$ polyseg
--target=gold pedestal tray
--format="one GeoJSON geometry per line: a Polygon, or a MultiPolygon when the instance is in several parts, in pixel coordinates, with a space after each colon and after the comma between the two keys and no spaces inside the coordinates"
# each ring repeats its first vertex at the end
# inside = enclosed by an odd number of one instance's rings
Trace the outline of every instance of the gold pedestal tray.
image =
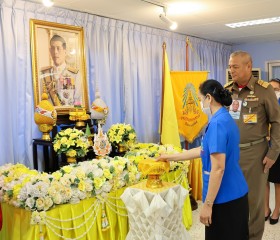
{"type": "Polygon", "coordinates": [[[147,188],[155,189],[158,188],[162,188],[163,186],[162,180],[160,178],[161,175],[167,172],[169,172],[170,167],[170,163],[169,162],[155,161],[154,159],[150,158],[151,159],[146,159],[139,162],[138,167],[139,171],[144,175],[148,175],[147,183],[146,184],[147,188]]]}
{"type": "Polygon", "coordinates": [[[86,113],[86,109],[82,107],[76,107],[72,109],[69,112],[69,119],[72,121],[76,121],[76,127],[83,127],[85,126],[85,122],[83,122],[87,120],[91,117],[86,113]]]}

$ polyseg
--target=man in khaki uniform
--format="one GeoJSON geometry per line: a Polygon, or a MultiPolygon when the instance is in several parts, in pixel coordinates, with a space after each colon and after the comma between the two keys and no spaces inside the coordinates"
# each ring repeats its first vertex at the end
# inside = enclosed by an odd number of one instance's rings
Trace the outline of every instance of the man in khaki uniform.
{"type": "Polygon", "coordinates": [[[233,93],[232,98],[243,102],[239,119],[235,119],[240,131],[240,164],[249,187],[249,240],[261,240],[264,229],[264,203],[265,189],[267,178],[267,172],[275,162],[279,154],[280,148],[280,112],[276,96],[272,87],[266,82],[255,79],[252,75],[252,60],[250,55],[246,52],[239,51],[231,54],[229,61],[229,68],[233,81],[225,85],[225,88],[229,90],[233,93]],[[271,126],[271,145],[269,146],[267,140],[269,123],[271,126]]]}
{"type": "Polygon", "coordinates": [[[81,102],[81,82],[78,70],[74,68],[67,66],[66,61],[66,54],[67,56],[66,47],[66,42],[62,37],[58,35],[54,35],[50,41],[50,47],[49,51],[53,61],[54,66],[49,66],[41,68],[41,74],[40,76],[42,83],[41,85],[45,85],[47,92],[49,96],[49,101],[55,106],[63,106],[74,105],[75,102],[81,102]]]}

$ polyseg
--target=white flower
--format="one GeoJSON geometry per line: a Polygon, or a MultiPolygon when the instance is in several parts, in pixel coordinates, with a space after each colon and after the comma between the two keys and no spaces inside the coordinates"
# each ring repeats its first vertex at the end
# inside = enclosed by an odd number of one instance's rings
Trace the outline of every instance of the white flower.
{"type": "Polygon", "coordinates": [[[75,189],[73,189],[72,192],[72,196],[70,200],[71,205],[72,204],[75,204],[80,202],[80,196],[79,198],[80,193],[79,195],[79,190],[75,189]]]}
{"type": "Polygon", "coordinates": [[[35,204],[35,199],[33,197],[29,197],[28,199],[27,197],[25,204],[27,208],[32,209],[34,208],[35,204]]]}
{"type": "Polygon", "coordinates": [[[18,199],[21,201],[23,201],[28,198],[28,190],[26,186],[22,188],[18,196],[18,199]]]}
{"type": "Polygon", "coordinates": [[[45,205],[45,199],[40,197],[41,198],[38,198],[35,202],[37,211],[38,210],[43,210],[45,205]]]}
{"type": "Polygon", "coordinates": [[[49,185],[48,183],[42,182],[38,182],[32,186],[32,190],[33,194],[31,194],[35,197],[42,198],[40,197],[45,197],[47,194],[48,189],[49,185]]]}
{"type": "Polygon", "coordinates": [[[103,185],[101,189],[103,192],[109,193],[110,192],[112,188],[112,184],[108,181],[106,181],[103,185]]]}
{"type": "Polygon", "coordinates": [[[52,196],[52,197],[54,204],[62,204],[63,203],[63,199],[61,194],[58,192],[56,192],[58,193],[52,196]]]}
{"type": "Polygon", "coordinates": [[[85,182],[85,191],[87,192],[91,192],[93,189],[93,181],[89,179],[86,179],[85,182]]]}
{"type": "Polygon", "coordinates": [[[66,187],[70,187],[71,183],[71,179],[69,179],[69,175],[67,174],[66,174],[60,178],[60,180],[61,184],[65,186],[66,187]]]}
{"type": "Polygon", "coordinates": [[[103,170],[99,168],[97,169],[95,169],[93,173],[94,177],[95,178],[99,178],[103,176],[103,170]]]}
{"type": "Polygon", "coordinates": [[[44,200],[44,210],[46,211],[50,209],[53,205],[53,201],[51,197],[45,197],[44,200]]]}

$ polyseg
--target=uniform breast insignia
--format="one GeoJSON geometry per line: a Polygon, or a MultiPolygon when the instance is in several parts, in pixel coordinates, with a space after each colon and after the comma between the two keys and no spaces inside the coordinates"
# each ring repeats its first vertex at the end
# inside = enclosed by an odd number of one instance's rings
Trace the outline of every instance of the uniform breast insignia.
{"type": "Polygon", "coordinates": [[[268,88],[269,84],[269,83],[262,80],[258,80],[257,83],[259,85],[265,88],[268,88]]]}
{"type": "Polygon", "coordinates": [[[254,91],[250,91],[249,95],[246,95],[248,96],[244,99],[244,103],[245,103],[245,101],[247,106],[247,102],[255,102],[259,100],[259,98],[258,97],[254,95],[254,91]]]}

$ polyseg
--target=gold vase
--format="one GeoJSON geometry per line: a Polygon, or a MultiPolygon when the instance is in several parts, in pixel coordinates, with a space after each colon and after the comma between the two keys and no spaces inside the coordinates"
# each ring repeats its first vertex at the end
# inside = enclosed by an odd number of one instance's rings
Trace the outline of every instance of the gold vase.
{"type": "Polygon", "coordinates": [[[43,134],[41,139],[46,141],[50,141],[51,140],[50,133],[53,128],[53,125],[47,124],[38,124],[38,127],[39,129],[43,134]]]}
{"type": "Polygon", "coordinates": [[[118,151],[119,153],[123,153],[127,151],[127,147],[126,146],[122,144],[118,144],[118,151]]]}
{"type": "Polygon", "coordinates": [[[163,184],[161,179],[160,178],[161,175],[159,174],[150,174],[152,175],[148,175],[147,183],[146,184],[147,188],[149,188],[154,189],[163,187],[163,184]]]}
{"type": "Polygon", "coordinates": [[[67,163],[71,164],[69,163],[76,163],[77,162],[76,157],[71,157],[66,154],[67,162],[67,163]]]}

